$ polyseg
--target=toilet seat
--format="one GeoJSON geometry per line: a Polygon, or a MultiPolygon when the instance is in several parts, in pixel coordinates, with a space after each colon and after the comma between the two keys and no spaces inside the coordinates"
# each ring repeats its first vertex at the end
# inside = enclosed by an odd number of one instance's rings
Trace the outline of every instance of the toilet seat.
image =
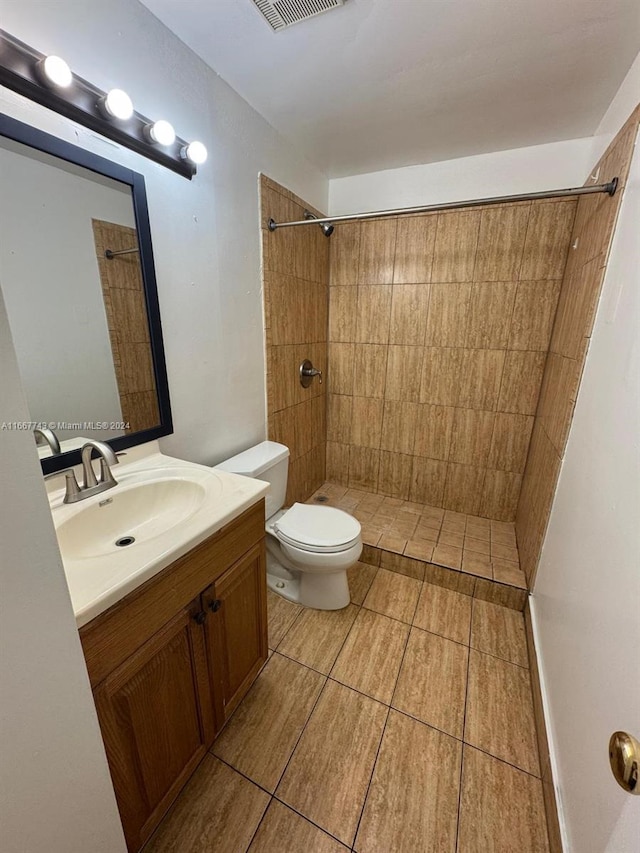
{"type": "Polygon", "coordinates": [[[347,513],[336,508],[315,506],[306,504],[296,503],[275,521],[272,528],[274,533],[279,540],[301,550],[313,553],[336,553],[347,551],[359,542],[361,530],[359,522],[347,513]]]}

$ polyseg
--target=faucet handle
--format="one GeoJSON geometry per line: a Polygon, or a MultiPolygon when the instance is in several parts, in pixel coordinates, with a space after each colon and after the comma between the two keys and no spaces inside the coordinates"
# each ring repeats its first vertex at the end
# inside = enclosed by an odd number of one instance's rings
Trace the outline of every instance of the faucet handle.
{"type": "Polygon", "coordinates": [[[75,503],[79,498],[80,492],[80,488],[73,468],[66,468],[59,471],[48,474],[43,477],[45,481],[64,474],[66,479],[66,487],[65,496],[63,500],[64,503],[75,503]]]}
{"type": "MultiPolygon", "coordinates": [[[[117,482],[113,476],[109,465],[103,457],[100,457],[100,478],[98,482],[100,484],[107,484],[109,487],[117,485],[117,482]]],[[[120,460],[116,459],[116,463],[120,460]]]]}

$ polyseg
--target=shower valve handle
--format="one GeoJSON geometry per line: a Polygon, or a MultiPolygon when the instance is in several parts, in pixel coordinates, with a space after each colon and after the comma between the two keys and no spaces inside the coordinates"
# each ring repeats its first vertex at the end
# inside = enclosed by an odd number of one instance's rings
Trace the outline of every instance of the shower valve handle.
{"type": "Polygon", "coordinates": [[[318,376],[320,385],[322,382],[322,371],[314,367],[309,359],[305,359],[300,366],[300,383],[305,388],[309,387],[314,377],[318,376]]]}

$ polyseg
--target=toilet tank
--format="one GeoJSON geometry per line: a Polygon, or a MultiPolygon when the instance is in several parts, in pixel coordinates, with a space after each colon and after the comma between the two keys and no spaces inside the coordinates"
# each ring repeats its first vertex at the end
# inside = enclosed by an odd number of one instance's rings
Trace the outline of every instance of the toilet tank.
{"type": "Polygon", "coordinates": [[[215,468],[265,481],[270,484],[270,489],[266,496],[266,518],[268,519],[284,506],[287,486],[289,450],[285,445],[271,441],[264,441],[218,464],[215,468]]]}

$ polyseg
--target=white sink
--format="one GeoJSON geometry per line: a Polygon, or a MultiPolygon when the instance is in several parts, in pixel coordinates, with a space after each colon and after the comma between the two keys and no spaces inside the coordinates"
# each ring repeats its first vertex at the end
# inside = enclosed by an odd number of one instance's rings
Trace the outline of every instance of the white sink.
{"type": "Polygon", "coordinates": [[[62,554],[74,559],[98,557],[107,554],[113,554],[116,560],[121,548],[138,548],[152,539],[183,523],[199,509],[210,491],[221,492],[222,486],[219,480],[213,481],[209,490],[177,469],[172,477],[165,472],[158,472],[156,477],[130,483],[101,494],[99,500],[85,506],[80,501],[74,514],[57,528],[57,537],[62,554]]]}
{"type": "Polygon", "coordinates": [[[263,496],[269,487],[266,483],[147,451],[146,456],[139,450],[129,453],[133,460],[114,466],[113,472],[118,484],[111,489],[74,504],[63,504],[64,488],[49,494],[56,533],[78,626],[82,626],[231,521],[263,496]]]}

